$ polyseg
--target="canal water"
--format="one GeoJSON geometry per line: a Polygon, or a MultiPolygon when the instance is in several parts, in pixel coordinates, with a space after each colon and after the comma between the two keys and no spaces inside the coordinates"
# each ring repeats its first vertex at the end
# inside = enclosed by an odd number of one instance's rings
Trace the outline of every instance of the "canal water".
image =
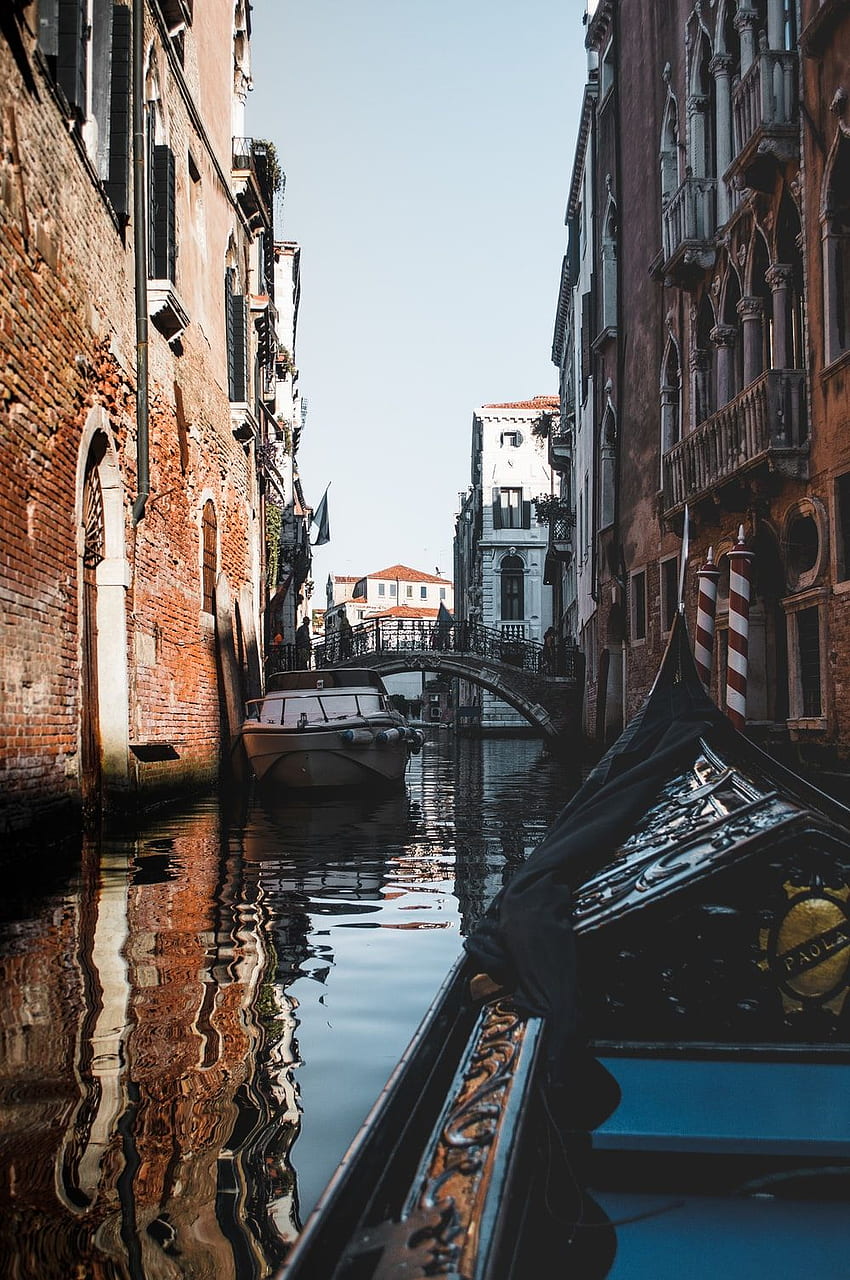
{"type": "Polygon", "coordinates": [[[272,803],[252,794],[226,809],[212,798],[152,821],[130,837],[94,840],[51,857],[32,851],[16,865],[0,913],[0,1274],[42,1280],[96,1277],[232,1280],[272,1275],[373,1103],[491,896],[541,838],[572,790],[568,774],[535,740],[460,741],[435,728],[409,769],[404,789],[391,796],[272,803]]]}

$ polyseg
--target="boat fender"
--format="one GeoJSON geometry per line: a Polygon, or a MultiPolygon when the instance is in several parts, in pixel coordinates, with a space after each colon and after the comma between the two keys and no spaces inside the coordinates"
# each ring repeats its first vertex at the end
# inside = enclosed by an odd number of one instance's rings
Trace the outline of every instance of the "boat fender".
{"type": "Polygon", "coordinates": [[[375,739],[373,733],[370,729],[364,728],[348,728],[350,729],[341,730],[339,735],[341,740],[347,744],[355,746],[364,746],[371,745],[375,739]]]}
{"type": "Polygon", "coordinates": [[[396,728],[387,729],[379,731],[376,736],[376,742],[381,745],[393,744],[404,739],[404,730],[396,728]]]}

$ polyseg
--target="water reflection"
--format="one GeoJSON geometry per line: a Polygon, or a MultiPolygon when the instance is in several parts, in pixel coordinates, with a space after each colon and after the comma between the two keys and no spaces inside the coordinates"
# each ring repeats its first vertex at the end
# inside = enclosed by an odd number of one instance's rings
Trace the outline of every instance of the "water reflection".
{"type": "Polygon", "coordinates": [[[442,733],[413,761],[406,787],[393,795],[273,806],[255,799],[235,821],[211,801],[148,826],[136,839],[86,843],[69,873],[35,885],[30,875],[7,897],[0,927],[0,1175],[0,1256],[14,1260],[13,1272],[47,1279],[78,1274],[155,1278],[263,1276],[274,1270],[397,1060],[469,930],[514,863],[536,844],[567,795],[556,766],[531,742],[454,743],[442,733]]]}

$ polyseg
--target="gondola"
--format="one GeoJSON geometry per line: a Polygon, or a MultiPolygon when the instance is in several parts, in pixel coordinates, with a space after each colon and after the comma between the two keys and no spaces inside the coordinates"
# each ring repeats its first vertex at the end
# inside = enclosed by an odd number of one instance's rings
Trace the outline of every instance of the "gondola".
{"type": "Polygon", "coordinates": [[[850,1214],[850,812],[737,733],[702,689],[679,613],[655,684],[642,708],[498,897],[444,984],[412,1042],[307,1222],[281,1274],[287,1280],[357,1280],[443,1276],[466,1280],[508,1280],[552,1274],[588,1277],[845,1275],[850,1214]]]}

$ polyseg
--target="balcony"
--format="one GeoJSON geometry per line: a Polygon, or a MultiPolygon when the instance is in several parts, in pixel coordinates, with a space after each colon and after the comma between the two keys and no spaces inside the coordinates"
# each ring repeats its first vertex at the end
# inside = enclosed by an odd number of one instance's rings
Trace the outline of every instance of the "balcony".
{"type": "Polygon", "coordinates": [[[665,515],[669,516],[721,487],[740,480],[744,474],[764,463],[772,470],[796,477],[806,477],[806,457],[805,380],[802,371],[773,370],[764,374],[672,448],[663,456],[663,498],[665,515]]]}
{"type": "Polygon", "coordinates": [[[712,178],[687,176],[662,210],[663,256],[661,274],[675,284],[687,286],[712,267],[715,261],[714,234],[716,227],[716,184],[712,178]]]}
{"type": "Polygon", "coordinates": [[[551,507],[549,513],[549,534],[547,555],[553,555],[557,560],[568,563],[572,556],[573,546],[572,531],[575,521],[574,514],[567,502],[559,502],[551,507]]]}
{"type": "Polygon", "coordinates": [[[563,429],[551,431],[548,438],[548,459],[550,467],[558,472],[566,472],[572,464],[572,431],[570,426],[563,429]]]}
{"type": "Polygon", "coordinates": [[[233,191],[247,219],[255,230],[263,224],[269,224],[271,219],[273,193],[268,170],[266,143],[256,143],[253,138],[240,138],[234,137],[232,141],[232,169],[233,191]]]}
{"type": "Polygon", "coordinates": [[[735,158],[726,175],[729,179],[737,178],[746,186],[771,188],[773,184],[773,165],[762,177],[759,171],[765,167],[765,157],[773,157],[781,162],[795,158],[799,152],[799,125],[797,95],[797,52],[762,49],[733,92],[732,101],[735,158]]]}

